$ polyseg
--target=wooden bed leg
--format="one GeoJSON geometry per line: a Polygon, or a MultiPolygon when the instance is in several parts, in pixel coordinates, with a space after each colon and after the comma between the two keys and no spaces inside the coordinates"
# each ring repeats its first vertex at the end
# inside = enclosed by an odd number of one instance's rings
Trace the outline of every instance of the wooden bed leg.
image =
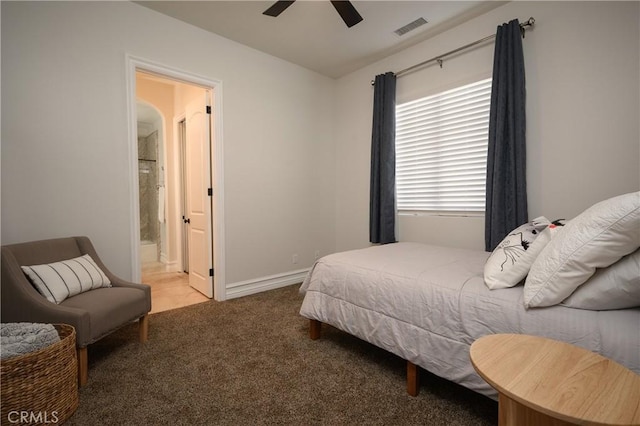
{"type": "Polygon", "coordinates": [[[148,339],[148,315],[143,315],[139,320],[139,339],[141,343],[145,343],[148,339]]]}
{"type": "Polygon", "coordinates": [[[317,320],[311,319],[310,322],[310,337],[312,340],[316,340],[320,338],[321,336],[321,327],[322,323],[321,322],[317,320]]]}
{"type": "Polygon", "coordinates": [[[407,391],[409,395],[414,397],[418,395],[419,391],[419,370],[418,366],[414,364],[407,360],[407,391]]]}
{"type": "Polygon", "coordinates": [[[78,373],[78,381],[79,387],[86,385],[88,381],[88,351],[86,346],[82,348],[77,348],[78,373]]]}

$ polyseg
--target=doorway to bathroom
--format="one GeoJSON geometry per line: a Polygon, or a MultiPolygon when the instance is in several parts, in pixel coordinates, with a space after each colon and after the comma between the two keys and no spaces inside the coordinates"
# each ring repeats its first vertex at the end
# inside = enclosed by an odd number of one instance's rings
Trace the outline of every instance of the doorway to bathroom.
{"type": "Polygon", "coordinates": [[[160,199],[164,190],[165,170],[163,158],[164,144],[164,137],[162,117],[158,110],[151,105],[143,101],[137,101],[137,108],[138,170],[139,195],[140,249],[140,256],[142,265],[153,262],[162,262],[161,257],[167,252],[162,247],[162,242],[166,240],[166,223],[164,219],[164,204],[160,199]]]}
{"type": "Polygon", "coordinates": [[[211,136],[212,121],[210,117],[212,100],[214,95],[213,89],[167,77],[136,68],[135,79],[136,112],[138,155],[138,188],[140,241],[139,252],[141,279],[152,287],[152,313],[206,301],[213,297],[213,239],[211,136]]]}

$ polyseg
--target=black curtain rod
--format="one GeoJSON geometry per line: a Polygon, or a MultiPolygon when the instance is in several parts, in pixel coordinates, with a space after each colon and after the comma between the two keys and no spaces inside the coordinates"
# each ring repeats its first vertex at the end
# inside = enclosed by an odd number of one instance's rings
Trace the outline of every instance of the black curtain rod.
{"type": "MultiPolygon", "coordinates": [[[[492,39],[496,37],[496,33],[456,49],[429,59],[420,63],[404,69],[395,73],[396,77],[400,77],[403,75],[415,70],[416,69],[424,66],[432,62],[437,62],[442,68],[443,58],[444,58],[477,45],[492,39]]],[[[535,24],[535,20],[532,16],[526,21],[520,24],[523,39],[527,27],[531,27],[535,24]]],[[[375,80],[371,80],[371,85],[375,84],[375,80]]]]}

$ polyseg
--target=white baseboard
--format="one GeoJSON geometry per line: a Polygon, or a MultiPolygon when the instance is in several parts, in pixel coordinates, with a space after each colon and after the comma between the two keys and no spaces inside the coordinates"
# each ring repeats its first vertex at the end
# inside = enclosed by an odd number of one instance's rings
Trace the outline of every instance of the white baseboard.
{"type": "Polygon", "coordinates": [[[172,262],[163,262],[165,266],[165,271],[170,272],[168,271],[175,272],[182,272],[181,268],[179,267],[178,262],[174,261],[172,262]]]}
{"type": "Polygon", "coordinates": [[[299,283],[302,283],[310,268],[307,268],[284,273],[233,283],[226,286],[226,300],[236,298],[265,291],[283,287],[299,283]]]}
{"type": "Polygon", "coordinates": [[[163,264],[164,264],[168,267],[175,267],[177,270],[179,265],[177,261],[169,261],[169,259],[161,254],[161,260],[163,264]]]}
{"type": "Polygon", "coordinates": [[[158,244],[152,243],[150,244],[144,244],[140,245],[139,254],[140,252],[140,257],[142,262],[158,262],[157,245],[158,244]]]}

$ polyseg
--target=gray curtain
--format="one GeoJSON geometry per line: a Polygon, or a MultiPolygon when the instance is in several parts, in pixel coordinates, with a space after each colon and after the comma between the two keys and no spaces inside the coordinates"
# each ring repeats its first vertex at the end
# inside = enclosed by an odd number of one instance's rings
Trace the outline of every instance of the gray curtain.
{"type": "Polygon", "coordinates": [[[395,242],[395,110],[396,76],[391,72],[375,76],[375,81],[371,156],[370,197],[370,242],[383,244],[395,242]]]}
{"type": "Polygon", "coordinates": [[[510,231],[528,221],[526,183],[525,108],[525,74],[521,32],[521,28],[517,19],[498,27],[495,42],[488,148],[486,193],[485,236],[485,250],[492,251],[510,231]]]}

